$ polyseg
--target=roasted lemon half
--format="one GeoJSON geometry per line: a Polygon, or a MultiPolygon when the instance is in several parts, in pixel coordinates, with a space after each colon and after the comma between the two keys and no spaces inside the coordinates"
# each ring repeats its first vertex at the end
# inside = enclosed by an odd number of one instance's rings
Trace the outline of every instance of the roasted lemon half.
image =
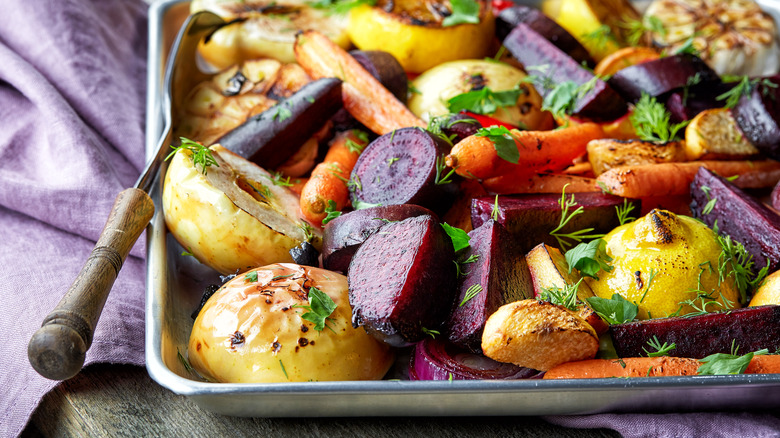
{"type": "Polygon", "coordinates": [[[362,50],[383,50],[389,52],[397,59],[407,72],[419,73],[441,63],[458,59],[481,58],[488,55],[494,34],[495,22],[489,2],[482,0],[472,2],[473,10],[464,12],[457,9],[454,13],[450,1],[434,0],[422,2],[414,0],[378,0],[374,6],[362,5],[352,9],[347,30],[350,38],[355,45],[362,50]]]}

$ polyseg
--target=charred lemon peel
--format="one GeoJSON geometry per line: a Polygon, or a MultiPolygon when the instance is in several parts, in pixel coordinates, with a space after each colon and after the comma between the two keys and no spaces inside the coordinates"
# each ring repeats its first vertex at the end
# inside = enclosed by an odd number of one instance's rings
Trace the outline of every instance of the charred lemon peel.
{"type": "Polygon", "coordinates": [[[607,255],[613,258],[611,264],[614,270],[600,274],[600,279],[585,278],[597,297],[608,299],[615,293],[638,306],[638,319],[649,319],[653,317],[679,316],[739,308],[739,293],[730,267],[720,262],[723,250],[716,233],[701,222],[689,217],[677,215],[668,211],[655,209],[640,219],[618,227],[603,238],[607,243],[607,255]]]}

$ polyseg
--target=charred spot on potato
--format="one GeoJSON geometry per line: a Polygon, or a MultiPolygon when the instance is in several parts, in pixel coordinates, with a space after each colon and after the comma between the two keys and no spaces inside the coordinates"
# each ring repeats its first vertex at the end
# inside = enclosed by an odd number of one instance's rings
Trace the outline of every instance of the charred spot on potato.
{"type": "Polygon", "coordinates": [[[310,343],[308,339],[303,337],[298,339],[298,345],[302,347],[304,347],[310,343]]]}
{"type": "Polygon", "coordinates": [[[235,348],[236,346],[243,345],[245,341],[245,335],[241,332],[237,330],[230,337],[231,348],[235,348]]]}
{"type": "Polygon", "coordinates": [[[247,79],[243,74],[241,70],[237,70],[235,74],[230,78],[228,80],[227,87],[223,91],[224,96],[233,96],[239,94],[243,86],[247,79]]]}
{"type": "Polygon", "coordinates": [[[281,348],[281,344],[277,341],[274,341],[272,344],[272,349],[273,353],[277,353],[279,352],[281,348]]]}
{"type": "Polygon", "coordinates": [[[487,85],[487,81],[483,74],[478,73],[476,74],[469,75],[467,82],[470,86],[472,91],[478,91],[484,89],[487,85]]]}
{"type": "Polygon", "coordinates": [[[305,333],[308,332],[309,328],[305,325],[301,325],[301,332],[305,333]]]}

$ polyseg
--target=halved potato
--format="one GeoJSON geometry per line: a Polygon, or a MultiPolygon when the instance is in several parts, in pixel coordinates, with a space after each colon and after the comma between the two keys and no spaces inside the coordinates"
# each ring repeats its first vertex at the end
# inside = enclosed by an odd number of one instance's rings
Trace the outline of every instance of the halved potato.
{"type": "Polygon", "coordinates": [[[189,151],[180,151],[173,158],[165,177],[162,200],[166,224],[174,237],[201,262],[226,275],[271,263],[292,261],[289,250],[308,238],[304,229],[312,234],[312,243],[319,248],[321,244],[321,232],[305,222],[299,208],[299,197],[286,187],[274,185],[272,176],[263,169],[216,144],[210,148],[218,166],[209,166],[205,175],[194,165],[189,151]]]}
{"type": "Polygon", "coordinates": [[[685,147],[682,142],[675,141],[662,143],[634,139],[628,140],[600,139],[590,141],[587,146],[588,158],[592,166],[595,175],[599,175],[613,168],[623,166],[686,161],[685,147]]]}
{"type": "Polygon", "coordinates": [[[207,62],[220,69],[251,59],[260,58],[270,58],[285,62],[295,62],[293,47],[296,33],[302,30],[316,30],[324,34],[341,47],[346,49],[351,45],[346,30],[348,21],[346,15],[332,14],[327,11],[310,7],[304,0],[193,0],[189,11],[193,13],[202,10],[208,10],[228,20],[238,20],[214,32],[208,40],[199,44],[199,52],[207,62]]]}
{"type": "Polygon", "coordinates": [[[251,276],[241,275],[228,282],[209,299],[195,321],[188,344],[188,356],[192,367],[209,380],[234,383],[309,381],[366,380],[382,378],[393,362],[393,354],[390,348],[369,335],[361,328],[353,328],[346,276],[322,269],[292,264],[276,264],[253,270],[251,276]],[[302,317],[310,310],[299,306],[309,306],[309,295],[315,287],[332,299],[336,307],[326,320],[322,331],[316,331],[314,323],[302,317]]]}
{"type": "Polygon", "coordinates": [[[504,305],[488,318],[484,330],[482,340],[482,350],[485,355],[500,362],[507,362],[520,366],[545,371],[557,365],[567,362],[594,358],[598,350],[599,340],[594,329],[575,313],[563,307],[543,301],[528,299],[504,305]]]}
{"type": "Polygon", "coordinates": [[[522,70],[507,64],[481,60],[454,61],[442,64],[427,71],[412,81],[412,88],[416,90],[410,97],[408,104],[411,111],[426,121],[430,121],[432,117],[449,113],[446,102],[454,96],[488,87],[493,92],[510,90],[518,86],[522,92],[515,106],[500,108],[490,116],[501,121],[530,130],[544,130],[553,128],[553,119],[549,112],[541,110],[543,99],[531,84],[522,82],[526,75],[522,70]]]}

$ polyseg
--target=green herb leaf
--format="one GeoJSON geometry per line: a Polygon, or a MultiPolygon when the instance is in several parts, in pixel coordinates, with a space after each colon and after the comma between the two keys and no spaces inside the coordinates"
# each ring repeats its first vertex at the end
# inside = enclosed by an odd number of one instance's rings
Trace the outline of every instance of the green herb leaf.
{"type": "Polygon", "coordinates": [[[554,304],[560,305],[572,311],[576,311],[578,307],[577,297],[577,293],[579,286],[583,280],[581,277],[578,282],[573,285],[567,284],[562,288],[554,286],[550,288],[542,288],[539,297],[542,300],[548,301],[554,304]]]}
{"type": "Polygon", "coordinates": [[[177,147],[169,146],[174,150],[165,158],[165,162],[181,150],[185,150],[191,153],[190,157],[192,160],[196,168],[200,164],[202,173],[206,176],[208,167],[213,165],[219,167],[219,165],[213,155],[211,150],[206,146],[183,137],[180,137],[181,145],[177,147]]]}
{"type": "Polygon", "coordinates": [[[258,280],[258,275],[257,271],[252,271],[244,275],[244,277],[246,282],[257,282],[258,280]]]}
{"type": "Polygon", "coordinates": [[[647,141],[651,141],[666,142],[675,140],[679,131],[689,123],[688,121],[678,124],[670,124],[671,115],[661,103],[643,92],[640,100],[636,103],[635,108],[629,119],[640,139],[647,141]]]}
{"type": "Polygon", "coordinates": [[[272,117],[272,121],[281,122],[291,117],[292,116],[292,112],[287,105],[285,101],[281,103],[276,105],[275,112],[272,117]]]}
{"type": "Polygon", "coordinates": [[[309,242],[313,239],[313,229],[311,225],[307,222],[303,221],[297,224],[298,228],[303,232],[304,236],[304,241],[309,242]]]}
{"type": "Polygon", "coordinates": [[[456,272],[458,277],[464,276],[468,274],[468,271],[463,271],[463,265],[464,265],[476,262],[479,258],[479,254],[471,254],[469,257],[462,261],[453,260],[456,266],[456,272]]]}
{"type": "Polygon", "coordinates": [[[461,250],[470,246],[469,242],[470,238],[466,232],[460,228],[454,227],[446,223],[440,223],[442,227],[448,235],[453,243],[454,251],[457,252],[461,250]]]}
{"type": "Polygon", "coordinates": [[[700,52],[694,45],[694,40],[697,35],[692,35],[679,47],[672,53],[673,55],[688,54],[696,56],[700,56],[700,52]]]}
{"type": "Polygon", "coordinates": [[[506,161],[518,165],[520,156],[519,151],[511,132],[505,126],[492,126],[488,128],[480,128],[475,135],[479,137],[487,137],[493,144],[498,156],[506,161]]]}
{"type": "Polygon", "coordinates": [[[343,15],[349,12],[353,8],[362,5],[374,6],[376,4],[376,0],[319,0],[309,5],[315,8],[326,10],[328,14],[332,14],[343,15]]]}
{"type": "Polygon", "coordinates": [[[610,324],[621,324],[633,321],[636,317],[638,312],[638,306],[622,297],[620,294],[613,294],[610,299],[606,299],[598,297],[590,297],[585,299],[593,310],[601,317],[610,324]]]}
{"type": "Polygon", "coordinates": [[[753,274],[753,269],[754,263],[751,256],[740,242],[733,241],[730,236],[718,236],[718,242],[722,249],[721,253],[718,260],[718,266],[719,284],[723,282],[727,276],[734,277],[734,281],[740,294],[740,303],[746,304],[748,294],[762,283],[768,272],[768,268],[766,266],[760,270],[758,274],[753,274]]]}
{"type": "Polygon", "coordinates": [[[447,105],[449,113],[458,113],[462,111],[469,111],[474,113],[487,115],[495,112],[499,107],[511,107],[517,105],[518,98],[525,93],[524,89],[517,87],[513,89],[509,90],[495,92],[491,91],[487,86],[479,90],[471,91],[454,96],[447,101],[447,105]]]}
{"type": "Polygon", "coordinates": [[[435,164],[436,168],[435,182],[436,185],[441,185],[448,184],[453,182],[452,177],[456,169],[450,169],[445,175],[445,172],[448,168],[446,164],[446,160],[444,154],[437,157],[435,164]]]}
{"type": "Polygon", "coordinates": [[[482,286],[478,284],[474,284],[468,288],[465,294],[463,299],[458,307],[461,307],[469,301],[478,295],[483,290],[482,286]]]}
{"type": "Polygon", "coordinates": [[[496,194],[495,197],[494,204],[491,213],[491,219],[498,222],[500,210],[498,204],[498,194],[496,194]]]}
{"type": "Polygon", "coordinates": [[[599,280],[597,274],[601,269],[609,273],[614,269],[608,263],[614,260],[606,254],[606,241],[603,239],[597,239],[587,243],[581,243],[565,253],[565,258],[569,266],[569,274],[573,269],[577,269],[583,276],[587,276],[599,280]]]}
{"type": "Polygon", "coordinates": [[[635,207],[633,203],[629,203],[625,197],[624,202],[622,206],[616,206],[616,211],[617,215],[620,225],[624,225],[624,224],[632,222],[637,219],[628,215],[635,207]]]}
{"type": "Polygon", "coordinates": [[[738,347],[734,348],[734,342],[732,342],[732,350],[731,354],[719,353],[713,354],[699,360],[702,364],[697,371],[697,375],[720,375],[743,374],[754,356],[767,354],[768,350],[764,349],[738,356],[737,353],[738,347]]]}
{"type": "Polygon", "coordinates": [[[582,35],[582,39],[591,42],[593,47],[598,51],[602,51],[606,50],[608,42],[619,44],[609,25],[603,24],[593,31],[582,35]]]}
{"type": "Polygon", "coordinates": [[[328,200],[327,205],[325,209],[326,217],[322,220],[322,225],[326,224],[332,220],[341,216],[342,212],[338,210],[336,202],[332,200],[328,200]]]}
{"type": "Polygon", "coordinates": [[[479,15],[480,5],[474,0],[449,0],[452,7],[452,13],[442,21],[442,27],[447,27],[465,23],[475,24],[479,23],[479,15]]]}
{"type": "Polygon", "coordinates": [[[744,96],[749,98],[754,90],[759,84],[764,86],[766,91],[767,88],[777,88],[778,85],[765,78],[764,79],[760,78],[751,79],[747,76],[724,76],[724,82],[738,82],[737,86],[715,98],[720,101],[725,100],[725,108],[734,108],[744,96]]]}
{"type": "Polygon", "coordinates": [[[354,200],[352,203],[353,208],[356,210],[360,210],[369,208],[382,206],[382,204],[380,203],[371,203],[365,202],[358,200],[354,200]]]}
{"type": "Polygon", "coordinates": [[[584,208],[576,203],[573,193],[570,199],[566,199],[565,191],[569,184],[565,184],[562,190],[562,195],[559,203],[561,207],[561,218],[557,227],[548,234],[555,237],[561,250],[565,251],[572,245],[566,239],[578,242],[588,239],[597,239],[603,237],[603,234],[587,234],[595,230],[592,228],[587,228],[568,233],[562,233],[563,228],[576,216],[583,213],[584,208]],[[577,206],[575,210],[569,213],[569,208],[577,206]]]}
{"type": "Polygon", "coordinates": [[[436,330],[432,329],[428,329],[424,327],[422,327],[421,330],[423,333],[430,336],[431,336],[434,340],[436,335],[440,335],[440,332],[436,330]]]}
{"type": "Polygon", "coordinates": [[[272,174],[272,181],[274,185],[283,186],[289,187],[294,185],[290,181],[290,177],[283,177],[282,173],[277,171],[272,174]]]}
{"type": "Polygon", "coordinates": [[[647,342],[648,345],[656,351],[649,351],[643,347],[643,350],[648,357],[654,357],[667,356],[670,351],[676,348],[676,344],[674,343],[668,345],[665,341],[662,345],[655,334],[652,339],[647,342]]]}
{"type": "Polygon", "coordinates": [[[333,300],[325,293],[315,287],[311,287],[308,292],[308,305],[294,305],[293,308],[302,308],[308,311],[300,316],[303,319],[309,321],[315,324],[314,329],[321,332],[326,326],[326,322],[337,306],[333,300]]]}

